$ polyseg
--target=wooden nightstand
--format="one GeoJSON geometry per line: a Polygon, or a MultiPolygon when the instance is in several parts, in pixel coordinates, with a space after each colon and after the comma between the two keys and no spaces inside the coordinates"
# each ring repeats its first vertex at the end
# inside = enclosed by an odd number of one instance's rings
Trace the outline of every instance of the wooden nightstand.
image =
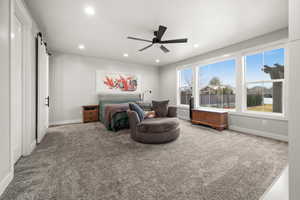
{"type": "Polygon", "coordinates": [[[99,106],[97,105],[89,105],[87,106],[82,106],[83,110],[83,121],[84,123],[93,122],[99,121],[99,106]]]}

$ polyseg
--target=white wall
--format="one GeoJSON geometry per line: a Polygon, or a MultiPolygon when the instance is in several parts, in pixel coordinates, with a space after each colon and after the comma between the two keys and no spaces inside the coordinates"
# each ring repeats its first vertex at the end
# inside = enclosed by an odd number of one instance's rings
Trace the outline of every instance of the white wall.
{"type": "Polygon", "coordinates": [[[300,182],[300,161],[299,157],[300,147],[300,122],[299,118],[300,114],[300,108],[299,104],[300,100],[299,86],[300,74],[300,0],[289,0],[289,26],[290,40],[289,44],[290,50],[290,74],[289,88],[290,94],[293,94],[289,101],[289,150],[289,161],[290,173],[289,178],[290,196],[290,200],[298,200],[300,197],[300,192],[299,188],[300,182]]]}
{"type": "MultiPolygon", "coordinates": [[[[231,46],[203,54],[180,62],[170,65],[160,67],[160,99],[170,99],[172,104],[176,104],[177,96],[176,97],[177,88],[176,77],[177,75],[176,68],[213,58],[219,57],[225,54],[229,54],[241,51],[242,50],[278,41],[283,40],[288,38],[288,30],[287,28],[269,34],[245,41],[231,46]]],[[[231,128],[236,130],[265,136],[274,137],[278,139],[287,140],[288,136],[288,124],[287,120],[274,120],[267,118],[263,120],[259,120],[254,117],[245,116],[237,115],[230,114],[229,121],[231,128]]],[[[179,110],[179,116],[184,119],[187,119],[189,114],[186,110],[183,108],[179,110]]]]}
{"type": "Polygon", "coordinates": [[[82,56],[55,52],[51,58],[50,56],[50,124],[56,124],[82,121],[81,106],[93,104],[98,104],[99,98],[96,92],[96,70],[102,70],[116,72],[134,73],[140,75],[142,82],[142,91],[150,89],[153,91],[152,95],[148,95],[144,98],[147,100],[157,99],[159,94],[159,79],[158,68],[149,66],[145,66],[134,64],[124,63],[116,61],[82,56]]]}
{"type": "Polygon", "coordinates": [[[11,180],[13,175],[13,171],[11,167],[11,160],[10,137],[10,109],[9,111],[10,103],[10,49],[9,45],[10,35],[10,26],[9,22],[10,14],[10,0],[1,0],[0,3],[0,196],[8,184],[11,180]]]}

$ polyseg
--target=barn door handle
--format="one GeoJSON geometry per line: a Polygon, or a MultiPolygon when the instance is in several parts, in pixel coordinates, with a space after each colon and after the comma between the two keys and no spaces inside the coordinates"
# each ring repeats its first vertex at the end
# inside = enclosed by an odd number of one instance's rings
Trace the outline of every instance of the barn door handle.
{"type": "Polygon", "coordinates": [[[45,98],[45,103],[46,101],[45,105],[49,107],[49,102],[50,104],[49,100],[49,96],[45,98]]]}

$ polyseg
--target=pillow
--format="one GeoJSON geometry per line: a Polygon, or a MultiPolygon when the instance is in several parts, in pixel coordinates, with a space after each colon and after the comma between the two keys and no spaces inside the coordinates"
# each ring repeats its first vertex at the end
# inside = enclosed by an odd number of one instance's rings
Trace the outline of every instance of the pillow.
{"type": "Polygon", "coordinates": [[[152,111],[152,106],[151,102],[146,102],[136,101],[138,102],[134,102],[141,107],[144,111],[152,111]]]}
{"type": "Polygon", "coordinates": [[[168,111],[168,106],[169,100],[165,100],[167,101],[152,101],[153,111],[154,109],[156,117],[167,117],[168,111]]]}
{"type": "Polygon", "coordinates": [[[146,115],[142,108],[136,104],[134,103],[129,103],[129,107],[131,111],[133,111],[137,112],[137,113],[141,122],[142,121],[145,119],[146,115]]]}
{"type": "Polygon", "coordinates": [[[155,118],[155,111],[145,111],[146,115],[145,119],[146,118],[148,119],[155,118]]]}

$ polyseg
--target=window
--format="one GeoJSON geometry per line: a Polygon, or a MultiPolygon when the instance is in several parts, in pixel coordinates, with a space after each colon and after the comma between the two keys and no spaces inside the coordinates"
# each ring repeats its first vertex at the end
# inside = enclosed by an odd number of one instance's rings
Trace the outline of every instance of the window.
{"type": "Polygon", "coordinates": [[[262,112],[275,113],[283,113],[283,96],[284,74],[284,68],[285,52],[284,48],[274,49],[276,50],[265,51],[261,53],[254,54],[245,56],[244,60],[245,64],[245,74],[247,102],[247,110],[250,111],[262,112]]]}
{"type": "Polygon", "coordinates": [[[200,107],[209,107],[227,109],[235,109],[235,90],[236,82],[235,84],[236,76],[235,70],[236,64],[235,59],[230,59],[232,60],[228,60],[207,65],[198,67],[198,85],[199,103],[200,107]]]}
{"type": "Polygon", "coordinates": [[[189,102],[192,95],[193,73],[193,72],[192,68],[186,68],[188,69],[183,69],[178,71],[179,75],[179,104],[184,105],[189,105],[189,102]]]}
{"type": "Polygon", "coordinates": [[[235,52],[236,58],[228,58],[213,62],[206,63],[201,65],[197,64],[190,65],[191,67],[178,70],[177,73],[178,77],[177,88],[177,101],[179,105],[188,105],[192,96],[196,97],[194,106],[202,108],[224,109],[232,111],[243,112],[254,114],[267,114],[276,115],[273,117],[284,117],[285,106],[284,103],[286,79],[285,74],[286,69],[285,62],[286,51],[284,47],[279,47],[266,50],[262,50],[244,55],[240,52],[235,52]]]}

